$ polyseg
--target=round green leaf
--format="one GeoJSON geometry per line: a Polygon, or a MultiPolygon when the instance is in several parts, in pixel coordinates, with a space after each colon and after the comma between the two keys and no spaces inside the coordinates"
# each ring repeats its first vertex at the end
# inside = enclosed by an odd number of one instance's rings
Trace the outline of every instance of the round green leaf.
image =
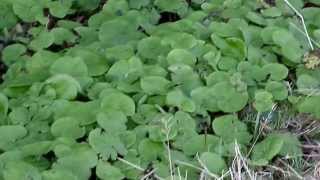
{"type": "Polygon", "coordinates": [[[148,76],[141,79],[141,87],[144,92],[148,94],[165,94],[168,90],[170,83],[171,82],[162,77],[156,76],[148,76]]]}
{"type": "Polygon", "coordinates": [[[170,12],[178,13],[181,17],[182,16],[186,13],[188,9],[188,5],[186,1],[182,0],[155,0],[154,4],[163,12],[165,11],[170,12]]]}
{"type": "Polygon", "coordinates": [[[282,83],[275,81],[268,81],[265,87],[266,91],[270,92],[275,100],[285,100],[288,96],[288,91],[286,85],[283,83],[282,83]]]}
{"type": "Polygon", "coordinates": [[[54,43],[60,45],[64,45],[62,44],[66,42],[69,43],[74,43],[77,38],[77,36],[73,34],[70,30],[60,27],[56,27],[58,28],[54,28],[50,31],[54,36],[54,43]]]}
{"type": "Polygon", "coordinates": [[[244,108],[247,103],[248,99],[248,93],[246,92],[238,92],[230,83],[226,82],[221,82],[219,83],[218,83],[212,88],[212,92],[216,98],[219,109],[220,109],[225,112],[236,112],[244,108]]]}
{"type": "Polygon", "coordinates": [[[281,51],[284,57],[288,58],[291,61],[297,63],[301,62],[304,52],[301,48],[300,46],[301,46],[299,42],[289,31],[281,29],[282,30],[278,30],[273,33],[272,38],[275,43],[276,44],[281,47],[281,51]]]}
{"type": "MultiPolygon", "coordinates": [[[[57,98],[62,99],[69,99],[67,100],[74,99],[77,95],[79,91],[80,93],[81,87],[79,83],[79,82],[72,77],[68,75],[64,74],[58,74],[48,79],[46,82],[51,88],[53,88],[55,94],[57,98]]],[[[47,92],[50,93],[50,91],[47,92]]]]}
{"type": "Polygon", "coordinates": [[[305,95],[313,95],[320,86],[320,81],[315,78],[311,76],[306,74],[301,74],[303,75],[298,76],[297,82],[298,92],[305,95]]]}
{"type": "Polygon", "coordinates": [[[43,31],[41,32],[31,41],[29,45],[32,49],[36,50],[40,50],[46,48],[47,48],[53,44],[55,40],[54,34],[50,32],[46,31],[43,31]]]}
{"type": "Polygon", "coordinates": [[[3,175],[4,179],[11,180],[24,180],[28,179],[37,180],[41,180],[42,178],[40,173],[38,169],[35,167],[25,162],[21,161],[16,162],[12,161],[7,163],[4,170],[3,171],[3,175]]]}
{"type": "Polygon", "coordinates": [[[85,131],[84,127],[80,127],[80,123],[77,119],[69,117],[64,117],[66,118],[62,118],[55,120],[51,127],[51,132],[54,136],[59,137],[67,137],[75,139],[79,138],[85,135],[85,131]]]}
{"type": "Polygon", "coordinates": [[[240,144],[247,144],[249,143],[251,139],[251,135],[250,134],[247,130],[247,128],[246,124],[238,120],[238,118],[234,115],[226,115],[215,119],[212,124],[213,129],[216,134],[221,137],[224,142],[229,143],[233,143],[236,141],[240,144]]]}
{"type": "Polygon", "coordinates": [[[71,50],[70,55],[76,58],[76,57],[80,57],[84,62],[86,65],[88,70],[88,74],[91,76],[98,76],[102,75],[107,71],[109,67],[107,59],[94,52],[84,48],[76,48],[71,50]]]}
{"type": "Polygon", "coordinates": [[[173,50],[169,52],[167,59],[169,65],[179,64],[183,64],[187,65],[192,66],[196,63],[196,58],[193,54],[186,50],[182,49],[173,49],[173,50]]]}
{"type": "Polygon", "coordinates": [[[10,65],[17,61],[21,55],[25,53],[27,49],[26,48],[24,45],[20,44],[14,44],[7,46],[2,52],[2,58],[6,65],[10,65]]]}
{"type": "Polygon", "coordinates": [[[273,104],[273,98],[272,94],[266,91],[259,91],[261,92],[256,92],[255,94],[255,98],[254,107],[258,110],[256,111],[263,112],[264,112],[272,110],[273,104]]]}
{"type": "Polygon", "coordinates": [[[0,127],[0,149],[3,150],[10,149],[11,145],[13,144],[18,140],[26,136],[28,131],[27,130],[25,127],[17,125],[3,125],[1,126],[0,127]]]}
{"type": "Polygon", "coordinates": [[[160,143],[154,142],[149,139],[145,139],[140,142],[138,147],[138,151],[142,160],[146,162],[151,162],[157,160],[158,156],[159,158],[162,153],[163,153],[164,149],[163,145],[160,143]]]}
{"type": "Polygon", "coordinates": [[[78,57],[72,58],[74,57],[66,56],[65,56],[58,59],[51,65],[50,69],[50,73],[53,74],[67,74],[74,77],[80,77],[87,76],[88,74],[88,69],[86,65],[82,59],[78,57]]]}
{"type": "Polygon", "coordinates": [[[134,41],[137,40],[143,36],[138,30],[137,32],[137,27],[134,25],[124,20],[114,19],[116,20],[111,20],[104,23],[102,25],[99,32],[99,38],[103,43],[106,47],[111,47],[117,45],[121,45],[129,43],[130,41],[134,41]]]}
{"type": "Polygon", "coordinates": [[[127,118],[123,112],[119,111],[110,110],[110,111],[103,113],[98,114],[97,117],[97,121],[100,127],[102,127],[106,132],[114,134],[118,134],[123,132],[126,130],[126,126],[127,118]]]}
{"type": "Polygon", "coordinates": [[[133,115],[135,112],[135,104],[133,100],[128,96],[124,94],[115,92],[113,93],[111,93],[103,97],[102,101],[101,102],[101,108],[106,112],[113,110],[120,111],[126,115],[129,116],[133,115]]]}
{"type": "Polygon", "coordinates": [[[283,147],[284,140],[275,136],[267,136],[265,139],[255,145],[253,149],[251,159],[252,157],[253,162],[262,165],[266,165],[268,162],[270,160],[275,156],[280,153],[282,147],[283,147]]]}
{"type": "Polygon", "coordinates": [[[193,101],[189,98],[185,96],[181,90],[173,90],[167,94],[166,101],[167,104],[170,105],[178,107],[182,110],[188,112],[194,112],[196,107],[193,101]]]}
{"type": "Polygon", "coordinates": [[[72,5],[72,0],[64,0],[62,1],[50,1],[48,4],[49,10],[52,15],[56,17],[61,18],[65,17],[68,13],[72,5]]]}
{"type": "Polygon", "coordinates": [[[119,180],[125,178],[124,174],[122,173],[120,169],[114,166],[113,166],[107,162],[101,161],[99,161],[96,168],[96,173],[99,178],[103,180],[119,180]]]}
{"type": "Polygon", "coordinates": [[[152,59],[156,60],[158,57],[158,56],[162,55],[166,52],[168,51],[168,47],[164,46],[161,42],[161,38],[152,36],[142,39],[138,44],[138,53],[144,58],[148,59],[152,59]]]}
{"type": "Polygon", "coordinates": [[[270,79],[277,81],[279,81],[285,79],[287,76],[289,71],[287,67],[282,64],[274,63],[270,63],[263,66],[263,71],[268,72],[266,73],[270,74],[270,79]]]}
{"type": "Polygon", "coordinates": [[[194,154],[205,152],[209,150],[215,150],[216,147],[219,146],[220,140],[218,137],[211,135],[196,135],[194,136],[188,137],[186,141],[183,142],[182,147],[183,152],[187,155],[196,155],[194,154]]]}
{"type": "Polygon", "coordinates": [[[221,174],[223,170],[226,170],[227,168],[226,162],[224,160],[220,155],[214,153],[208,152],[204,152],[206,153],[201,154],[200,159],[201,161],[211,173],[217,174],[221,174]]]}

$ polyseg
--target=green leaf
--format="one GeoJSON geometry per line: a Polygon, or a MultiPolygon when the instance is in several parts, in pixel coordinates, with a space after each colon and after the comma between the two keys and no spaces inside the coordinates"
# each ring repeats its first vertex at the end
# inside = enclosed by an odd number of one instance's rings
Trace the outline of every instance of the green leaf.
{"type": "Polygon", "coordinates": [[[69,101],[61,100],[59,101],[55,101],[53,105],[52,110],[56,119],[61,118],[67,117],[71,117],[78,120],[79,121],[81,126],[86,125],[93,124],[96,120],[96,116],[97,114],[100,110],[99,106],[100,106],[99,101],[80,102],[78,101],[69,101]]]}
{"type": "Polygon", "coordinates": [[[12,7],[15,14],[21,19],[26,22],[31,22],[39,19],[43,17],[43,4],[33,0],[29,0],[21,1],[23,0],[19,0],[14,2],[12,7]]]}
{"type": "Polygon", "coordinates": [[[49,10],[52,15],[59,18],[64,18],[68,13],[69,12],[72,5],[72,0],[64,0],[62,1],[50,1],[48,4],[49,10]]]}
{"type": "Polygon", "coordinates": [[[217,22],[213,21],[215,22],[210,23],[209,29],[213,31],[214,34],[219,36],[222,37],[235,37],[240,36],[240,32],[239,29],[233,27],[232,24],[228,23],[221,22],[217,22]]]}
{"type": "Polygon", "coordinates": [[[259,91],[261,92],[256,92],[255,94],[255,98],[254,107],[255,107],[257,111],[262,112],[264,112],[272,110],[273,104],[273,98],[272,94],[266,91],[259,91]]]}
{"type": "Polygon", "coordinates": [[[0,126],[0,148],[1,150],[5,150],[10,149],[13,144],[14,146],[14,143],[20,139],[21,139],[26,136],[28,132],[26,128],[22,126],[16,125],[4,125],[0,126]]]}
{"type": "Polygon", "coordinates": [[[117,45],[123,45],[129,43],[129,42],[137,40],[143,37],[143,34],[140,33],[135,26],[135,25],[124,20],[119,20],[115,19],[115,20],[108,21],[102,24],[102,25],[99,31],[99,38],[102,43],[107,47],[111,47],[117,45]]]}
{"type": "Polygon", "coordinates": [[[155,0],[154,4],[163,12],[165,11],[170,12],[178,13],[181,17],[182,16],[186,14],[188,9],[188,5],[186,1],[182,0],[155,0]]]}
{"type": "Polygon", "coordinates": [[[142,75],[143,69],[143,65],[140,59],[136,57],[132,57],[131,59],[118,61],[112,65],[108,72],[107,73],[106,77],[114,81],[124,81],[130,83],[135,81],[142,75]]]}
{"type": "Polygon", "coordinates": [[[53,92],[57,98],[62,99],[66,99],[68,100],[76,98],[77,94],[81,91],[81,87],[78,81],[76,80],[72,77],[68,75],[64,74],[58,74],[46,80],[46,84],[48,84],[50,88],[52,88],[47,90],[47,93],[51,93],[51,91],[49,90],[53,90],[53,92]]]}
{"type": "Polygon", "coordinates": [[[201,161],[211,173],[216,174],[221,174],[223,170],[226,170],[227,168],[227,167],[226,163],[222,157],[217,154],[209,152],[204,152],[206,153],[201,154],[200,159],[201,161]]]}
{"type": "Polygon", "coordinates": [[[234,58],[228,57],[222,57],[218,64],[218,68],[223,71],[234,71],[236,68],[238,64],[238,60],[234,58]]]}
{"type": "Polygon", "coordinates": [[[0,93],[0,117],[2,121],[3,119],[7,114],[9,109],[9,101],[8,99],[4,94],[0,93]]]}
{"type": "Polygon", "coordinates": [[[58,28],[54,28],[49,32],[53,34],[54,38],[54,43],[60,45],[64,45],[62,44],[66,42],[69,43],[74,43],[76,41],[77,37],[77,36],[73,34],[70,30],[60,27],[56,27],[58,28]]]}
{"type": "Polygon", "coordinates": [[[219,82],[221,83],[217,83],[212,89],[212,93],[215,94],[215,95],[219,109],[225,112],[236,112],[244,108],[247,103],[248,99],[248,95],[247,92],[238,92],[230,83],[226,82],[219,82]],[[220,93],[223,92],[222,94],[220,93]]]}
{"type": "Polygon", "coordinates": [[[306,98],[302,100],[302,102],[298,104],[298,111],[301,113],[310,113],[316,117],[319,118],[320,116],[320,107],[319,109],[320,96],[316,95],[317,96],[306,97],[306,98]]]}
{"type": "Polygon", "coordinates": [[[316,92],[314,91],[320,87],[320,82],[315,78],[307,74],[301,74],[303,75],[299,75],[297,81],[298,92],[305,95],[312,95],[316,92]]]}
{"type": "Polygon", "coordinates": [[[191,95],[192,100],[195,102],[197,109],[197,111],[195,112],[202,113],[206,113],[201,111],[207,111],[214,112],[219,111],[218,105],[217,104],[217,100],[215,96],[212,92],[212,89],[207,87],[200,87],[198,88],[193,90],[190,95],[191,95]]]}
{"type": "Polygon", "coordinates": [[[276,63],[270,63],[263,66],[263,71],[268,72],[266,73],[270,74],[270,79],[272,80],[279,81],[285,79],[288,75],[288,71],[289,71],[287,67],[282,64],[276,63]]]}
{"type": "Polygon", "coordinates": [[[97,116],[97,121],[100,127],[102,127],[107,133],[114,134],[118,134],[123,133],[126,129],[127,128],[126,126],[127,118],[123,112],[119,111],[110,110],[110,111],[103,113],[99,113],[97,116]]]}
{"type": "Polygon", "coordinates": [[[289,133],[274,133],[276,134],[272,134],[269,136],[274,136],[275,138],[282,139],[283,141],[283,145],[279,153],[281,155],[285,157],[298,158],[303,154],[301,147],[301,143],[298,138],[298,137],[293,134],[289,133]]]}
{"type": "Polygon", "coordinates": [[[18,58],[25,53],[27,49],[26,48],[24,45],[20,44],[13,44],[8,46],[3,49],[2,56],[3,61],[6,65],[10,65],[16,62],[20,59],[18,58]]]}
{"type": "Polygon", "coordinates": [[[51,127],[51,134],[57,137],[67,137],[71,138],[76,139],[83,137],[85,134],[85,128],[80,126],[80,122],[77,119],[69,117],[64,117],[66,118],[62,118],[55,120],[51,127]]]}
{"type": "Polygon", "coordinates": [[[247,144],[251,141],[251,136],[247,129],[247,128],[246,124],[240,121],[239,121],[237,117],[233,115],[226,115],[213,120],[212,126],[215,133],[222,138],[223,141],[227,143],[234,143],[235,139],[239,144],[247,144]]]}
{"type": "Polygon", "coordinates": [[[281,10],[276,7],[271,7],[266,9],[265,9],[261,11],[262,15],[266,17],[271,17],[273,18],[281,16],[282,14],[281,10]]]}
{"type": "Polygon", "coordinates": [[[141,87],[144,92],[148,94],[164,94],[168,91],[169,85],[172,83],[166,79],[162,77],[156,76],[148,76],[141,79],[141,87]]]}
{"type": "Polygon", "coordinates": [[[164,55],[168,50],[168,47],[162,44],[161,42],[161,38],[152,36],[143,39],[140,41],[139,41],[137,49],[138,49],[138,52],[143,58],[155,60],[159,57],[158,56],[164,55]]]}
{"type": "Polygon", "coordinates": [[[143,7],[145,7],[150,4],[150,0],[129,0],[129,6],[132,8],[139,9],[143,7]]]}
{"type": "Polygon", "coordinates": [[[216,71],[212,73],[207,76],[206,79],[207,86],[213,86],[220,82],[225,82],[230,80],[230,74],[226,72],[222,71],[216,71]]]}
{"type": "Polygon", "coordinates": [[[278,154],[279,154],[284,144],[284,140],[275,136],[270,136],[272,135],[268,136],[263,140],[255,145],[252,152],[252,156],[251,157],[253,162],[258,165],[265,165],[271,160],[278,154]]]}
{"type": "Polygon", "coordinates": [[[77,176],[73,175],[73,173],[70,173],[72,172],[66,170],[60,169],[58,170],[55,169],[51,170],[42,172],[42,176],[43,180],[57,180],[61,179],[70,180],[77,180],[77,176]]]}
{"type": "Polygon", "coordinates": [[[108,59],[112,59],[121,60],[128,59],[133,56],[135,55],[134,50],[132,46],[128,44],[124,44],[126,45],[120,45],[109,48],[106,49],[106,56],[108,59]]]}
{"type": "Polygon", "coordinates": [[[173,49],[189,49],[194,47],[197,45],[198,41],[193,35],[186,33],[178,32],[180,33],[173,32],[169,32],[169,34],[165,36],[164,37],[162,41],[165,45],[169,44],[173,49]]]}
{"type": "Polygon", "coordinates": [[[271,26],[273,25],[269,26],[268,26],[263,29],[262,28],[261,35],[260,33],[262,39],[264,43],[269,44],[274,44],[273,35],[273,33],[279,30],[281,30],[281,28],[277,26],[271,26]]]}
{"type": "Polygon", "coordinates": [[[220,140],[218,137],[211,135],[193,135],[195,136],[190,136],[183,142],[182,147],[183,152],[187,155],[194,155],[198,153],[206,152],[209,150],[214,151],[217,146],[219,146],[220,140]]]}
{"type": "Polygon", "coordinates": [[[149,104],[143,104],[137,107],[137,113],[132,117],[135,122],[139,124],[145,124],[153,120],[154,120],[155,117],[158,117],[159,113],[157,108],[153,105],[149,104]]]}
{"type": "Polygon", "coordinates": [[[78,57],[72,58],[74,57],[67,56],[65,56],[58,59],[51,65],[50,69],[50,73],[53,74],[67,74],[73,77],[79,77],[88,76],[88,69],[86,65],[82,59],[78,57]],[[76,67],[78,68],[75,68],[76,67]]]}
{"type": "Polygon", "coordinates": [[[38,142],[27,144],[21,147],[21,151],[24,156],[38,156],[43,155],[48,153],[52,148],[53,143],[50,141],[38,141],[38,142]]]}
{"type": "Polygon", "coordinates": [[[79,43],[80,44],[84,45],[93,43],[94,42],[98,41],[98,33],[94,28],[81,26],[79,27],[74,28],[74,31],[78,32],[77,33],[81,38],[78,39],[79,43]]]}
{"type": "Polygon", "coordinates": [[[72,147],[68,146],[65,144],[67,142],[59,143],[58,144],[55,148],[55,154],[58,158],[55,164],[53,164],[52,169],[61,171],[62,170],[69,172],[76,176],[78,180],[88,180],[91,174],[91,169],[97,165],[98,159],[96,153],[85,143],[79,144],[76,146],[72,147]]]}
{"type": "Polygon", "coordinates": [[[274,32],[272,36],[274,43],[281,47],[281,51],[284,57],[288,58],[291,61],[295,63],[297,63],[301,62],[304,51],[299,47],[301,46],[299,42],[289,31],[281,29],[274,32]]]}
{"type": "Polygon", "coordinates": [[[182,91],[180,90],[174,90],[170,92],[167,95],[166,99],[166,103],[169,105],[178,107],[182,110],[188,112],[194,112],[196,107],[195,106],[194,102],[191,99],[184,95],[182,91]]]}
{"type": "Polygon", "coordinates": [[[105,11],[111,12],[115,14],[117,13],[121,13],[122,14],[126,12],[127,10],[128,12],[129,7],[128,2],[125,0],[108,0],[108,2],[104,4],[103,9],[105,11]]]}
{"type": "Polygon", "coordinates": [[[107,111],[113,110],[120,111],[126,115],[129,116],[133,115],[135,112],[135,104],[133,100],[128,96],[124,94],[115,92],[113,93],[111,93],[103,97],[103,98],[101,102],[101,107],[104,111],[109,112],[107,111]]]}
{"type": "Polygon", "coordinates": [[[40,32],[30,43],[29,45],[32,49],[36,50],[40,50],[46,48],[47,48],[52,45],[55,41],[55,38],[53,33],[49,32],[44,30],[45,31],[40,32]]]}
{"type": "Polygon", "coordinates": [[[2,19],[2,21],[0,23],[0,28],[1,30],[6,28],[9,29],[13,27],[17,22],[17,18],[14,13],[12,9],[12,8],[11,4],[4,1],[0,5],[0,9],[3,9],[0,12],[0,19],[2,19]]]}
{"type": "Polygon", "coordinates": [[[169,67],[169,69],[172,73],[171,74],[171,79],[173,83],[180,87],[183,92],[187,94],[189,94],[192,90],[202,86],[202,82],[198,73],[195,72],[190,66],[181,64],[177,64],[169,67]]]}
{"type": "Polygon", "coordinates": [[[207,52],[209,53],[204,54],[203,58],[207,61],[208,61],[208,63],[213,69],[217,70],[217,66],[221,58],[221,53],[220,51],[216,53],[212,52],[207,52]]]}
{"type": "Polygon", "coordinates": [[[179,64],[183,64],[187,65],[192,66],[196,63],[196,57],[191,53],[186,50],[182,49],[173,49],[173,50],[169,52],[167,59],[169,65],[179,64]]]}
{"type": "Polygon", "coordinates": [[[163,153],[164,149],[162,144],[160,143],[154,142],[149,139],[143,139],[139,144],[138,149],[139,155],[140,153],[140,158],[144,161],[149,163],[150,162],[157,160],[158,156],[159,158],[162,153],[163,153]]]}
{"type": "Polygon", "coordinates": [[[245,44],[241,39],[232,37],[230,38],[223,39],[212,33],[211,38],[213,42],[221,51],[224,55],[229,56],[235,58],[239,60],[244,60],[244,59],[247,55],[247,48],[245,44]]]}
{"type": "Polygon", "coordinates": [[[82,9],[80,10],[88,11],[96,9],[99,5],[100,1],[98,0],[78,0],[77,2],[76,0],[76,5],[80,7],[82,9]]]}
{"type": "Polygon", "coordinates": [[[103,180],[119,180],[125,178],[124,174],[122,173],[120,169],[114,166],[113,166],[107,162],[101,161],[99,161],[96,168],[96,173],[99,178],[103,180]]]}
{"type": "Polygon", "coordinates": [[[74,57],[74,58],[79,57],[83,60],[87,67],[89,76],[98,76],[102,75],[107,71],[109,67],[108,62],[105,58],[101,56],[97,53],[95,53],[85,48],[76,48],[71,50],[70,55],[74,57]]]}
{"type": "Polygon", "coordinates": [[[282,83],[275,81],[268,81],[265,87],[266,91],[270,92],[275,100],[285,100],[288,96],[288,91],[286,85],[283,83],[282,83]]]}
{"type": "Polygon", "coordinates": [[[110,158],[114,160],[117,158],[117,154],[124,155],[127,153],[127,150],[122,142],[118,136],[113,134],[102,132],[102,130],[98,128],[99,129],[95,129],[90,132],[88,137],[88,141],[91,146],[96,152],[100,154],[100,155],[104,160],[108,160],[110,158]]]}
{"type": "Polygon", "coordinates": [[[3,178],[9,180],[26,180],[30,179],[35,180],[42,180],[41,175],[38,169],[27,163],[22,161],[17,161],[19,162],[8,162],[3,172],[3,178]]]}
{"type": "Polygon", "coordinates": [[[259,14],[254,12],[251,12],[251,11],[247,13],[246,18],[250,21],[256,24],[263,26],[267,24],[266,20],[259,14]]]}

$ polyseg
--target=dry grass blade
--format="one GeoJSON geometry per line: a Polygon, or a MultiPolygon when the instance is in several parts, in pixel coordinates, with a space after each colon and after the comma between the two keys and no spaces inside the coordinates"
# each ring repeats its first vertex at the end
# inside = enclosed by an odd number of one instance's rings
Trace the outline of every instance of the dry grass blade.
{"type": "Polygon", "coordinates": [[[240,148],[237,142],[235,142],[235,156],[232,162],[232,166],[231,167],[230,172],[232,179],[233,180],[243,180],[243,176],[245,176],[250,180],[255,180],[256,178],[252,170],[251,171],[248,165],[247,160],[246,158],[242,156],[240,149],[240,148]]]}
{"type": "Polygon", "coordinates": [[[291,166],[287,163],[281,159],[279,157],[279,162],[280,162],[288,168],[296,177],[297,178],[301,180],[304,180],[304,178],[291,166]]]}

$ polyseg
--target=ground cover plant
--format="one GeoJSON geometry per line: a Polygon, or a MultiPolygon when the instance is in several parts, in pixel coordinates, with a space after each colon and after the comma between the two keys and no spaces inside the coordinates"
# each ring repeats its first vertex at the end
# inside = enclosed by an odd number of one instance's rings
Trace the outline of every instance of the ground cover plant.
{"type": "Polygon", "coordinates": [[[320,125],[317,119],[320,118],[320,49],[320,0],[127,0],[0,0],[1,81],[0,92],[0,180],[77,180],[100,179],[109,180],[164,179],[168,180],[227,179],[243,180],[268,179],[320,179],[320,148],[319,143],[320,125]]]}

